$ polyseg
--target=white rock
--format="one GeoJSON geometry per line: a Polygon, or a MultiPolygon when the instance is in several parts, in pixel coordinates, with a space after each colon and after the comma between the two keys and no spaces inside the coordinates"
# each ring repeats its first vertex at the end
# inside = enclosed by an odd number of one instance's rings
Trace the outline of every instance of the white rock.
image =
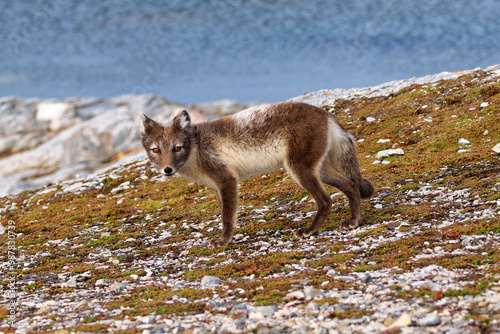
{"type": "Polygon", "coordinates": [[[376,119],[372,117],[367,117],[366,120],[368,122],[372,122],[376,121],[376,119]]]}
{"type": "Polygon", "coordinates": [[[126,285],[122,283],[116,282],[109,287],[109,291],[112,292],[119,292],[125,289],[126,285]]]}
{"type": "Polygon", "coordinates": [[[404,153],[403,149],[390,149],[386,150],[380,151],[376,154],[376,158],[378,159],[391,156],[392,155],[404,155],[404,153]]]}
{"type": "Polygon", "coordinates": [[[470,140],[469,142],[468,140],[464,138],[460,138],[458,142],[459,145],[468,145],[470,144],[470,140]]]}
{"type": "Polygon", "coordinates": [[[1,222],[0,223],[0,235],[4,234],[6,231],[6,230],[3,226],[1,222]]]}
{"type": "Polygon", "coordinates": [[[105,285],[109,283],[109,279],[98,279],[95,284],[97,286],[105,285]]]}
{"type": "Polygon", "coordinates": [[[317,289],[312,287],[307,286],[304,288],[304,292],[306,299],[310,299],[321,298],[322,296],[322,295],[321,291],[317,289]]]}
{"type": "Polygon", "coordinates": [[[303,300],[305,297],[304,293],[301,291],[294,291],[292,292],[287,294],[284,299],[286,301],[299,300],[303,300]]]}
{"type": "Polygon", "coordinates": [[[208,275],[202,278],[201,284],[205,286],[217,286],[221,284],[222,282],[222,280],[220,278],[212,276],[208,276],[208,275]]]}
{"type": "Polygon", "coordinates": [[[411,317],[408,313],[403,313],[396,321],[389,326],[389,328],[400,327],[405,327],[410,326],[412,322],[411,317]]]}
{"type": "Polygon", "coordinates": [[[390,142],[390,139],[380,139],[376,142],[379,143],[385,143],[390,142]]]}
{"type": "Polygon", "coordinates": [[[310,302],[305,308],[306,313],[311,315],[315,315],[315,314],[319,313],[319,306],[314,302],[310,302]]]}
{"type": "Polygon", "coordinates": [[[500,143],[496,145],[491,149],[495,152],[498,153],[500,153],[500,143]]]}
{"type": "Polygon", "coordinates": [[[440,324],[441,322],[441,320],[439,314],[436,312],[433,313],[428,315],[422,319],[418,320],[417,323],[420,326],[436,326],[440,324]]]}
{"type": "Polygon", "coordinates": [[[273,316],[276,311],[276,307],[272,305],[268,305],[270,306],[259,306],[254,308],[255,312],[257,312],[261,314],[265,317],[268,317],[273,316]]]}
{"type": "Polygon", "coordinates": [[[79,120],[74,117],[75,113],[74,108],[70,105],[66,103],[60,102],[40,102],[37,107],[36,116],[37,121],[49,121],[49,128],[54,131],[69,127],[79,122],[79,120]]]}
{"type": "Polygon", "coordinates": [[[330,269],[326,274],[326,275],[331,277],[335,277],[338,273],[336,270],[332,269],[330,269]]]}
{"type": "Polygon", "coordinates": [[[346,275],[342,276],[337,276],[334,278],[348,282],[352,282],[356,281],[356,277],[352,276],[349,276],[346,275]]]}
{"type": "Polygon", "coordinates": [[[489,104],[489,102],[485,102],[481,103],[480,107],[484,107],[483,108],[488,106],[489,104]]]}
{"type": "Polygon", "coordinates": [[[66,103],[60,102],[40,102],[37,107],[36,112],[36,116],[35,116],[38,121],[52,121],[60,119],[72,112],[71,111],[71,106],[66,103]]]}
{"type": "Polygon", "coordinates": [[[70,278],[67,282],[61,284],[62,287],[74,288],[78,287],[77,286],[76,278],[74,277],[70,278]]]}

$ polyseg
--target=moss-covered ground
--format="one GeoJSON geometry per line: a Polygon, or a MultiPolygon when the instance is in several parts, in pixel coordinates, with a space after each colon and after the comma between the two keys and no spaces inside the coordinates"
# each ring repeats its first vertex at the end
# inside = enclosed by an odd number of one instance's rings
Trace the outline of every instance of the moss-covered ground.
{"type": "MultiPolygon", "coordinates": [[[[215,294],[223,295],[229,291],[257,305],[280,304],[293,288],[305,280],[318,289],[347,289],[355,283],[331,279],[326,273],[331,267],[342,275],[390,268],[399,273],[434,264],[450,270],[469,269],[473,274],[466,289],[435,292],[423,289],[402,290],[394,286],[393,295],[404,300],[418,296],[436,300],[454,295],[477,295],[486,289],[499,287],[500,267],[500,251],[497,244],[485,243],[467,252],[453,252],[462,248],[464,236],[489,236],[498,238],[500,234],[500,155],[492,151],[493,146],[500,143],[500,83],[480,71],[453,80],[408,87],[390,96],[339,101],[333,106],[321,106],[336,115],[339,121],[356,138],[362,174],[373,182],[377,191],[374,199],[363,201],[363,227],[348,235],[338,229],[340,222],[348,218],[349,212],[345,196],[334,196],[334,209],[323,233],[306,240],[295,239],[293,231],[312,222],[309,212],[317,209],[311,198],[282,171],[245,180],[240,185],[238,226],[234,243],[218,249],[209,249],[206,241],[219,235],[219,210],[213,190],[177,177],[157,183],[157,173],[149,165],[131,164],[113,171],[119,178],[104,175],[96,186],[76,192],[64,192],[64,184],[47,186],[50,192],[35,190],[0,198],[0,207],[7,208],[0,216],[4,228],[11,222],[16,234],[14,275],[4,266],[1,273],[4,292],[9,289],[8,277],[16,276],[18,292],[30,295],[46,294],[51,296],[74,292],[79,288],[61,286],[61,277],[86,274],[84,284],[91,288],[100,280],[127,282],[151,276],[197,281],[208,274],[224,280],[224,285],[209,290],[161,285],[143,286],[111,299],[103,306],[109,310],[123,308],[116,318],[144,316],[152,313],[168,315],[201,312],[226,312],[209,308],[207,301],[215,294]],[[376,152],[390,148],[402,148],[405,155],[375,159],[376,152]],[[438,248],[443,256],[421,256],[433,252],[438,248]],[[122,183],[129,181],[129,188],[116,190],[122,183]],[[148,261],[149,273],[138,265],[148,261]],[[161,267],[154,267],[157,259],[164,259],[161,267]],[[362,248],[364,243],[376,246],[369,249],[362,248]],[[458,145],[461,138],[471,143],[458,145]],[[264,249],[256,248],[255,243],[262,243],[264,249]],[[395,230],[403,234],[393,239],[395,230]],[[281,247],[287,251],[275,251],[281,247]]],[[[106,325],[95,324],[105,316],[87,316],[72,331],[101,332],[106,330],[106,325]]],[[[478,306],[469,313],[488,330],[491,320],[500,319],[499,313],[486,313],[478,306]]],[[[9,234],[0,235],[0,259],[7,264],[9,234]]],[[[16,320],[40,315],[40,309],[19,308],[16,320]]],[[[0,309],[0,321],[8,321],[9,311],[5,304],[0,309]]],[[[335,317],[355,317],[363,315],[354,312],[331,315],[335,317]]],[[[327,188],[332,195],[338,190],[327,188]]]]}

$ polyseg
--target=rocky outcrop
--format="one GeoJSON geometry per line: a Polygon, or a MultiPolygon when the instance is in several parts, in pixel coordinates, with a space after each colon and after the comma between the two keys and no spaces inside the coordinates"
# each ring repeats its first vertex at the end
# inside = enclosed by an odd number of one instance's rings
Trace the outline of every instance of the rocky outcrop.
{"type": "Polygon", "coordinates": [[[182,105],[168,101],[158,96],[148,95],[125,95],[105,100],[88,98],[70,99],[63,101],[52,101],[32,99],[6,98],[0,99],[0,116],[2,120],[0,128],[0,196],[72,178],[76,175],[85,175],[131,152],[140,150],[139,118],[142,113],[161,121],[165,121],[182,109],[190,109],[194,123],[238,111],[247,105],[232,101],[222,101],[192,106],[182,105]]]}

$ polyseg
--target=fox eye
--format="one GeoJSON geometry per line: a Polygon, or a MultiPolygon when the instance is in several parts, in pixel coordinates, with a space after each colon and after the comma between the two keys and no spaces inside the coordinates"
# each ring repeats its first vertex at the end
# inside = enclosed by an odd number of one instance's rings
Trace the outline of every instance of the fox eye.
{"type": "Polygon", "coordinates": [[[161,151],[160,150],[159,148],[154,148],[150,150],[154,153],[157,154],[161,151]]]}
{"type": "Polygon", "coordinates": [[[177,146],[175,147],[174,148],[174,152],[179,152],[183,149],[182,148],[181,146],[177,146]]]}

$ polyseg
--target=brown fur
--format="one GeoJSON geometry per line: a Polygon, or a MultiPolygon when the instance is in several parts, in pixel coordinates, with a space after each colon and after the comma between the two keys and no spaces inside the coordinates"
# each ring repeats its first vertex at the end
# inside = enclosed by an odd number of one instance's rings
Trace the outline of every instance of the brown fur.
{"type": "Polygon", "coordinates": [[[162,172],[168,175],[172,175],[177,172],[185,177],[205,183],[214,188],[221,208],[223,229],[222,237],[211,241],[212,246],[220,246],[228,244],[232,239],[237,208],[237,186],[240,179],[256,174],[274,171],[283,166],[298,183],[311,193],[318,206],[318,211],[310,227],[296,231],[298,237],[307,237],[320,230],[331,211],[332,201],[321,183],[328,184],[338,188],[348,197],[351,214],[351,219],[341,224],[342,229],[356,228],[361,220],[361,211],[360,200],[372,196],[374,189],[370,181],[361,177],[354,141],[330,113],[310,105],[299,103],[282,103],[248,111],[213,121],[192,125],[187,112],[183,111],[173,119],[171,124],[161,125],[144,116],[142,134],[143,145],[152,163],[162,172]],[[152,148],[160,150],[159,154],[154,153],[152,148]]]}

